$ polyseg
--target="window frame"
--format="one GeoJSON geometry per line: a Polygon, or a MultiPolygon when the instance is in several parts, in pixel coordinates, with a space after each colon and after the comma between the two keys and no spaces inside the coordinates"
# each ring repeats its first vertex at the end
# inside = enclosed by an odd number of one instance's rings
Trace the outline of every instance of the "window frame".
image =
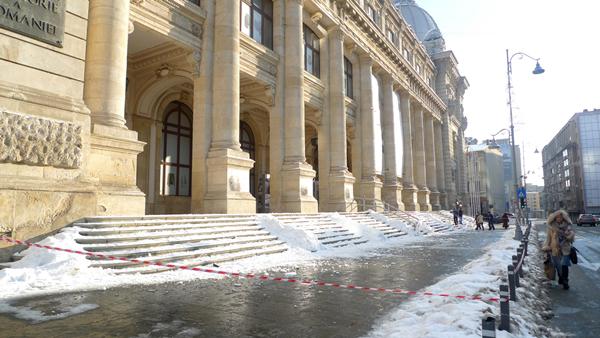
{"type": "Polygon", "coordinates": [[[170,109],[165,113],[163,121],[162,140],[162,155],[160,159],[161,180],[159,192],[161,196],[180,197],[191,197],[192,175],[192,155],[193,133],[193,121],[189,113],[191,109],[183,103],[178,101],[172,101],[176,106],[170,109]],[[177,162],[167,162],[168,139],[167,135],[176,135],[176,141],[177,162]],[[180,168],[185,168],[189,170],[189,174],[188,190],[186,194],[180,194],[180,168]],[[189,137],[189,143],[188,164],[182,164],[181,155],[181,137],[189,137]],[[168,187],[167,166],[175,168],[175,194],[168,194],[168,187]],[[173,113],[178,113],[177,120],[177,124],[167,122],[173,113]],[[182,114],[189,122],[191,127],[182,127],[182,114]],[[169,127],[175,127],[177,131],[169,130],[169,127]]]}
{"type": "Polygon", "coordinates": [[[255,41],[272,50],[273,50],[273,9],[274,5],[272,0],[242,0],[240,3],[240,31],[247,35],[255,41]],[[249,30],[250,34],[245,33],[242,29],[244,25],[242,11],[244,5],[248,6],[250,14],[249,30]],[[260,30],[261,38],[260,42],[255,35],[254,18],[256,12],[261,15],[261,26],[260,30]],[[265,9],[264,2],[270,3],[270,15],[265,9]],[[257,5],[255,1],[261,1],[262,4],[262,8],[257,5]],[[270,29],[266,29],[269,27],[266,23],[270,23],[270,29]]]}
{"type": "Polygon", "coordinates": [[[303,23],[304,56],[304,70],[317,77],[320,78],[320,38],[310,27],[303,23]],[[308,58],[309,51],[312,57],[312,69],[308,69],[308,58]]]}
{"type": "Polygon", "coordinates": [[[344,55],[344,93],[346,97],[353,99],[354,97],[353,92],[354,94],[353,87],[353,65],[351,61],[346,57],[344,55]]]}

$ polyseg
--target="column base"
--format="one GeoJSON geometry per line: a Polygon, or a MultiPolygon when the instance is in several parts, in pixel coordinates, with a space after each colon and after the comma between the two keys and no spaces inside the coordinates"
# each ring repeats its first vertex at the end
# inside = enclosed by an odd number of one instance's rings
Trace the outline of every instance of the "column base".
{"type": "Polygon", "coordinates": [[[448,205],[447,194],[441,190],[439,198],[440,202],[441,210],[450,210],[451,208],[450,209],[448,205]]]}
{"type": "Polygon", "coordinates": [[[284,163],[281,170],[282,184],[282,189],[281,212],[300,213],[318,213],[318,201],[314,198],[313,185],[313,181],[316,173],[308,163],[292,162],[290,163],[284,163]]]}
{"type": "Polygon", "coordinates": [[[441,210],[440,199],[440,193],[436,190],[432,190],[430,193],[430,201],[432,208],[433,211],[437,211],[441,210]]]}
{"type": "Polygon", "coordinates": [[[250,159],[248,154],[240,150],[228,149],[216,149],[209,152],[207,160],[207,166],[209,169],[207,173],[207,192],[204,198],[204,213],[244,214],[256,213],[256,203],[255,198],[249,193],[249,170],[253,167],[254,161],[250,159]]]}
{"type": "Polygon", "coordinates": [[[430,201],[430,191],[426,188],[420,188],[417,193],[417,197],[420,208],[420,211],[432,211],[432,207],[430,201]]]}
{"type": "Polygon", "coordinates": [[[408,187],[404,187],[402,191],[402,200],[406,211],[420,211],[420,207],[418,203],[417,188],[412,185],[408,187]]]}
{"type": "Polygon", "coordinates": [[[393,185],[385,185],[383,188],[383,200],[393,208],[400,210],[404,210],[405,208],[404,204],[402,200],[403,199],[402,186],[397,184],[393,185]]]}
{"type": "Polygon", "coordinates": [[[381,198],[382,192],[382,188],[383,184],[378,177],[374,177],[370,178],[363,178],[359,184],[359,191],[360,195],[357,197],[357,201],[359,210],[365,211],[370,209],[376,211],[384,211],[384,205],[381,198]]]}
{"type": "Polygon", "coordinates": [[[341,171],[337,172],[331,172],[329,176],[329,194],[328,199],[324,204],[321,199],[322,206],[325,211],[334,212],[348,212],[355,211],[356,205],[354,198],[353,185],[354,187],[355,179],[349,171],[341,171]]]}

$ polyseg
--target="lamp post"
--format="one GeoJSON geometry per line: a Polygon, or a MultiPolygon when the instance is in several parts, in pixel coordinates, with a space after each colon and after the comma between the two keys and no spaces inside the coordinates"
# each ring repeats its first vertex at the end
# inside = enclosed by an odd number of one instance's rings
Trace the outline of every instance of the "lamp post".
{"type": "MultiPolygon", "coordinates": [[[[540,66],[539,62],[539,58],[534,58],[522,52],[518,52],[509,57],[509,49],[506,49],[507,65],[508,91],[509,100],[510,124],[510,133],[512,145],[512,158],[514,186],[514,194],[516,194],[518,190],[518,185],[519,177],[517,177],[516,152],[515,138],[514,129],[513,118],[512,95],[511,91],[512,87],[511,83],[512,65],[512,59],[516,56],[526,57],[537,62],[534,70],[531,72],[535,75],[542,74],[545,70],[540,66]]],[[[520,209],[517,205],[518,214],[517,221],[517,225],[520,225],[520,219],[522,218],[522,214],[520,209]]],[[[512,196],[511,200],[516,197],[512,196]]]]}

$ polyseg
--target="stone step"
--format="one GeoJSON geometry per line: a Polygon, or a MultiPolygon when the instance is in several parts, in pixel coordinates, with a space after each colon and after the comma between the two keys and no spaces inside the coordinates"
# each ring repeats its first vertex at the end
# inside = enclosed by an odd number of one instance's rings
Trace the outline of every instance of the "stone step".
{"type": "Polygon", "coordinates": [[[256,215],[246,214],[238,214],[240,215],[232,214],[174,214],[172,215],[156,215],[134,216],[101,216],[87,217],[83,220],[88,223],[115,222],[127,222],[148,221],[153,220],[158,221],[179,220],[196,219],[194,220],[211,219],[221,219],[225,218],[242,219],[242,218],[249,219],[256,219],[256,215]]]}
{"type": "Polygon", "coordinates": [[[77,222],[73,224],[75,226],[92,229],[108,228],[137,227],[169,225],[188,224],[218,224],[225,223],[223,224],[234,223],[257,223],[256,219],[250,218],[212,218],[210,219],[186,219],[164,220],[150,220],[128,221],[102,222],[77,222]]]}
{"type": "MultiPolygon", "coordinates": [[[[278,239],[276,236],[268,235],[256,236],[244,238],[233,238],[226,240],[219,240],[196,242],[188,242],[184,244],[176,245],[157,246],[144,249],[130,250],[110,250],[98,252],[99,254],[108,255],[119,257],[135,258],[153,255],[163,255],[173,253],[184,252],[202,249],[214,248],[224,246],[254,243],[259,242],[274,241],[278,239]]],[[[95,256],[88,256],[88,259],[95,260],[101,260],[103,259],[95,256]]]]}
{"type": "MultiPolygon", "coordinates": [[[[230,254],[216,255],[208,257],[201,257],[197,259],[178,261],[172,264],[183,265],[189,267],[195,267],[223,263],[263,255],[275,254],[287,251],[288,250],[287,246],[282,245],[266,248],[246,251],[230,254]]],[[[177,269],[175,268],[152,266],[144,266],[138,267],[120,269],[113,271],[117,274],[132,274],[137,273],[146,274],[162,272],[177,269]]]]}
{"type": "Polygon", "coordinates": [[[368,242],[369,241],[365,239],[362,239],[352,242],[349,241],[335,244],[331,246],[335,248],[345,247],[351,244],[358,245],[363,244],[368,242]]]}
{"type": "Polygon", "coordinates": [[[361,244],[369,241],[361,238],[363,237],[352,234],[350,235],[353,237],[339,237],[333,238],[323,241],[322,242],[323,245],[329,245],[344,242],[360,241],[361,239],[365,241],[365,242],[359,243],[357,244],[361,244]]]}
{"type": "Polygon", "coordinates": [[[350,236],[354,236],[354,234],[347,230],[346,231],[333,234],[327,234],[324,236],[317,237],[319,238],[317,239],[323,242],[330,239],[344,237],[350,236]]]}
{"type": "MultiPolygon", "coordinates": [[[[278,241],[266,241],[262,242],[238,245],[221,246],[214,248],[193,250],[187,252],[164,255],[154,256],[140,257],[137,259],[153,262],[169,263],[189,259],[201,257],[226,254],[272,247],[284,245],[285,243],[278,241]]],[[[90,266],[97,267],[117,269],[136,266],[143,266],[144,264],[140,262],[136,262],[112,260],[100,260],[90,266]]]]}
{"type": "Polygon", "coordinates": [[[269,235],[269,232],[262,230],[256,230],[254,231],[246,231],[200,236],[183,236],[175,238],[163,238],[148,240],[125,242],[120,242],[109,244],[105,243],[97,244],[90,244],[85,246],[84,250],[92,252],[96,252],[114,250],[139,249],[147,248],[164,245],[171,245],[182,244],[190,242],[196,242],[206,240],[221,240],[229,238],[241,238],[259,236],[269,235]]]}
{"type": "Polygon", "coordinates": [[[83,236],[101,236],[143,232],[163,231],[170,230],[174,231],[177,230],[198,229],[215,228],[224,228],[238,226],[258,226],[258,222],[251,221],[249,222],[238,222],[216,223],[195,224],[185,223],[174,225],[157,225],[137,227],[118,227],[83,230],[79,231],[79,234],[83,236]]]}
{"type": "Polygon", "coordinates": [[[180,231],[159,231],[144,233],[140,233],[134,236],[128,235],[93,236],[89,236],[76,239],[76,242],[80,244],[89,244],[110,243],[149,239],[158,239],[168,237],[185,237],[197,235],[219,234],[243,231],[249,231],[262,230],[263,228],[256,226],[241,226],[237,227],[232,227],[223,229],[219,228],[211,228],[202,230],[186,231],[178,230],[180,231]]]}

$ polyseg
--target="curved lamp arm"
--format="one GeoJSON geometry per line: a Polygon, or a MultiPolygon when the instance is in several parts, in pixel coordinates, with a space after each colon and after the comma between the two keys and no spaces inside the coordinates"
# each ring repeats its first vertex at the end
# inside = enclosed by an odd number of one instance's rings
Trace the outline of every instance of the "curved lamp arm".
{"type": "Polygon", "coordinates": [[[509,73],[512,73],[512,59],[516,56],[526,57],[534,61],[537,63],[536,70],[538,65],[539,67],[539,62],[540,58],[535,58],[523,52],[518,52],[516,53],[515,53],[510,57],[508,61],[508,65],[509,73]]]}

